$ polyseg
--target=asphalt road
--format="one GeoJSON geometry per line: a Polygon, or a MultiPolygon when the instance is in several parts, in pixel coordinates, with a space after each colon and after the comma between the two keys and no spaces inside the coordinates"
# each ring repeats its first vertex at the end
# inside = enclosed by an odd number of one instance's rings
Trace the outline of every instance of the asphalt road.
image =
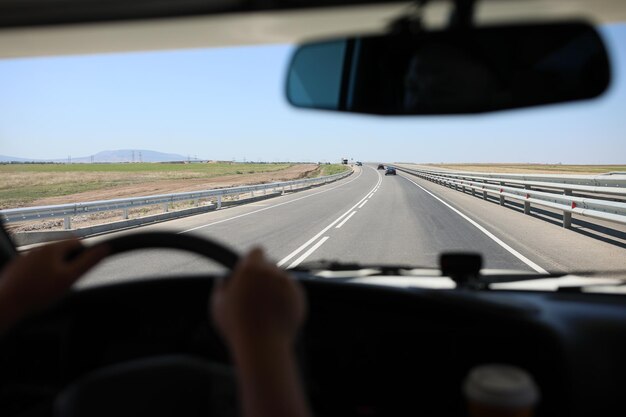
{"type": "MultiPolygon", "coordinates": [[[[446,251],[469,251],[482,253],[485,268],[529,271],[626,269],[626,248],[564,229],[553,224],[419,179],[410,175],[385,176],[383,171],[368,165],[359,168],[348,178],[329,185],[254,203],[88,239],[92,243],[115,235],[146,230],[164,230],[180,233],[187,233],[217,240],[239,251],[245,251],[256,245],[262,246],[278,265],[287,268],[322,259],[366,264],[407,265],[437,267],[439,254],[446,251]]],[[[117,256],[94,269],[82,282],[88,284],[142,277],[167,276],[219,270],[216,265],[197,256],[175,251],[148,250],[117,256]]]]}

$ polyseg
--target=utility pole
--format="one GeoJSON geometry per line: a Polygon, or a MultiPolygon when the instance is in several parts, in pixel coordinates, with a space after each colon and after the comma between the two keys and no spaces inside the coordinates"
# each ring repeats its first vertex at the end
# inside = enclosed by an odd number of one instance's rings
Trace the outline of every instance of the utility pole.
{"type": "Polygon", "coordinates": [[[92,165],[94,162],[94,157],[93,154],[90,158],[92,165]]]}
{"type": "Polygon", "coordinates": [[[142,154],[140,150],[139,152],[139,161],[141,164],[142,160],[142,154]]]}
{"type": "Polygon", "coordinates": [[[133,164],[135,161],[135,152],[133,149],[131,152],[131,157],[133,164]]]}

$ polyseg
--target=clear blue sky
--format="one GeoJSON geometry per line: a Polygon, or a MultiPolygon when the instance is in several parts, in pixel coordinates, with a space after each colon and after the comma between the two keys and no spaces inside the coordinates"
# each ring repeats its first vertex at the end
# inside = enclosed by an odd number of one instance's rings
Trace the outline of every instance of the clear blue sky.
{"type": "Polygon", "coordinates": [[[165,52],[134,53],[71,57],[35,58],[0,61],[0,154],[28,158],[59,158],[87,156],[102,150],[125,149],[147,149],[212,159],[320,161],[334,161],[343,156],[365,161],[586,163],[593,164],[626,163],[626,24],[603,27],[613,61],[614,82],[610,91],[602,98],[591,102],[468,117],[430,117],[388,118],[339,114],[290,108],[283,96],[285,68],[294,46],[279,45],[165,52]]]}

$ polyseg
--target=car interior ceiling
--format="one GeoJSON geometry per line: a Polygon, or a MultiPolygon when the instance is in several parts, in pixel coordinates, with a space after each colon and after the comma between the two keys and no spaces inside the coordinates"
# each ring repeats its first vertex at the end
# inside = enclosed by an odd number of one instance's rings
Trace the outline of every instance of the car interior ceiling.
{"type": "MultiPolygon", "coordinates": [[[[405,9],[411,2],[372,0],[249,0],[245,1],[159,0],[142,0],[130,2],[118,0],[91,0],[87,2],[78,0],[34,0],[26,2],[19,0],[0,0],[0,28],[11,28],[115,21],[203,16],[257,12],[311,11],[327,8],[337,13],[348,6],[357,11],[359,6],[376,7],[388,5],[405,9]]],[[[584,2],[573,2],[562,0],[483,0],[478,2],[480,7],[478,16],[511,17],[525,8],[524,15],[538,17],[553,14],[569,15],[582,13],[593,16],[596,20],[607,21],[619,21],[623,16],[619,0],[607,0],[595,2],[591,8],[584,2]],[[532,14],[533,9],[539,14],[532,14]]],[[[434,10],[436,14],[444,13],[443,19],[447,18],[451,0],[429,0],[429,9],[434,10]]]]}
{"type": "MultiPolygon", "coordinates": [[[[621,397],[626,381],[626,306],[621,295],[572,292],[476,291],[469,289],[452,291],[360,285],[344,280],[321,280],[302,270],[294,273],[306,290],[310,314],[297,342],[297,353],[315,416],[465,416],[465,403],[460,386],[471,367],[483,363],[510,363],[528,370],[539,384],[542,396],[536,416],[626,416],[626,405],[621,397]]],[[[3,336],[0,342],[0,414],[6,416],[153,415],[204,415],[227,416],[237,414],[235,378],[228,352],[206,315],[207,296],[219,274],[136,281],[76,290],[49,309],[33,317],[3,336]]],[[[56,24],[271,10],[282,10],[373,3],[365,0],[254,0],[245,2],[165,1],[37,1],[1,0],[0,5],[0,27],[9,28],[56,24]]],[[[0,235],[0,266],[16,254],[10,243],[4,227],[0,235]]]]}

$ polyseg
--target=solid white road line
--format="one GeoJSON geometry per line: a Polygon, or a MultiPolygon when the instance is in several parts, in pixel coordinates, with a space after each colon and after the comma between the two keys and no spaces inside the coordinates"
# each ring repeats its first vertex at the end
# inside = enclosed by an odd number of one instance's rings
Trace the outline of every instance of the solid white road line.
{"type": "Polygon", "coordinates": [[[340,223],[335,227],[337,229],[341,228],[352,216],[356,214],[356,211],[354,211],[349,215],[340,223]]]}
{"type": "MultiPolygon", "coordinates": [[[[346,216],[351,212],[360,204],[364,201],[371,192],[371,189],[366,195],[353,206],[330,224],[306,242],[277,263],[279,267],[283,265],[299,253],[305,249],[322,235],[339,222],[346,216]]],[[[379,185],[382,180],[382,178],[378,172],[379,179],[377,183],[374,188],[379,185]]]]}
{"type": "Polygon", "coordinates": [[[546,274],[547,271],[521,254],[517,251],[509,246],[478,223],[449,204],[434,194],[407,177],[401,176],[403,178],[412,183],[456,213],[473,225],[499,245],[521,261],[534,270],[539,273],[546,274]]]}
{"type": "Polygon", "coordinates": [[[366,200],[362,203],[362,204],[358,206],[358,209],[361,209],[369,200],[370,199],[366,200]]]}
{"type": "Polygon", "coordinates": [[[257,213],[295,202],[330,191],[346,185],[354,181],[360,177],[363,171],[362,169],[357,176],[349,181],[333,187],[311,194],[301,197],[285,202],[280,203],[257,210],[214,222],[185,230],[177,233],[181,234],[212,226],[218,224],[226,222],[257,213]]]}
{"type": "Polygon", "coordinates": [[[326,236],[321,239],[313,246],[302,255],[298,258],[290,265],[289,265],[287,269],[291,269],[296,267],[316,250],[324,243],[329,239],[329,236],[326,236]]]}

